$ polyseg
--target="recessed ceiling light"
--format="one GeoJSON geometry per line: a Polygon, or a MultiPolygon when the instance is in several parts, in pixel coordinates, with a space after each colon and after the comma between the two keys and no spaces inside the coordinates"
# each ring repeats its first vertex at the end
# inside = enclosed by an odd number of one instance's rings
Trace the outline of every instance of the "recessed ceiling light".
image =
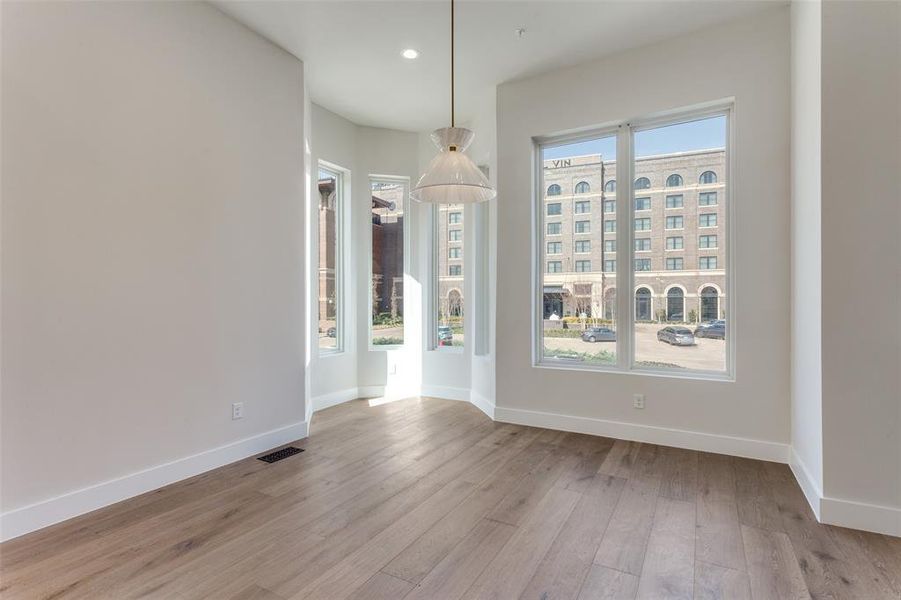
{"type": "Polygon", "coordinates": [[[417,50],[409,48],[402,51],[402,56],[407,59],[416,59],[419,54],[417,50]]]}

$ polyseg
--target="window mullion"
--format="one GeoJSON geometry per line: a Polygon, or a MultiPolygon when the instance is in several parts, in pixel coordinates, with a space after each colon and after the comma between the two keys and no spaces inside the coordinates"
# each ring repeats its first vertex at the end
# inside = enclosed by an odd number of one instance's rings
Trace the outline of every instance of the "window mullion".
{"type": "Polygon", "coordinates": [[[632,362],[633,329],[632,324],[632,261],[633,229],[632,216],[633,172],[631,125],[625,124],[620,126],[617,135],[617,183],[616,202],[617,237],[616,255],[617,259],[616,280],[617,292],[616,296],[617,366],[622,369],[630,369],[632,362]]]}

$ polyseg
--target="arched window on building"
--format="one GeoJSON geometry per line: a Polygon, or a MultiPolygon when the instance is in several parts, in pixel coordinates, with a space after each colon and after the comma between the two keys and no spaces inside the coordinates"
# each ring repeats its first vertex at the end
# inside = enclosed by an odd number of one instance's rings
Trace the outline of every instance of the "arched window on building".
{"type": "Polygon", "coordinates": [[[575,194],[584,194],[590,192],[590,186],[586,181],[581,181],[575,185],[575,189],[574,187],[575,194]]]}
{"type": "Polygon", "coordinates": [[[651,290],[646,287],[641,287],[636,291],[635,298],[635,317],[636,321],[651,321],[653,312],[652,309],[652,295],[651,290]]]}
{"type": "Polygon", "coordinates": [[[609,288],[604,292],[603,299],[604,304],[603,309],[604,319],[611,321],[615,321],[616,315],[616,288],[609,288]]]}
{"type": "Polygon", "coordinates": [[[605,183],[604,190],[605,192],[614,193],[616,190],[616,180],[609,180],[605,183]]]}
{"type": "Polygon", "coordinates": [[[449,291],[447,300],[448,304],[448,315],[452,317],[457,317],[462,316],[463,303],[461,294],[458,290],[454,289],[449,291]]]}
{"type": "Polygon", "coordinates": [[[707,321],[715,320],[719,318],[719,295],[717,289],[711,286],[707,286],[702,289],[700,296],[700,321],[707,321]]]}
{"type": "Polygon", "coordinates": [[[636,179],[634,185],[634,189],[639,190],[644,189],[648,189],[651,187],[650,180],[646,177],[643,177],[636,179]]]}
{"type": "Polygon", "coordinates": [[[705,171],[700,175],[699,182],[701,184],[712,184],[717,182],[717,177],[714,171],[705,171]]]}
{"type": "Polygon", "coordinates": [[[681,288],[673,287],[667,293],[667,320],[671,322],[676,321],[684,321],[684,293],[681,288]]]}
{"type": "Polygon", "coordinates": [[[666,181],[666,187],[679,187],[683,185],[683,179],[680,175],[676,174],[671,174],[666,181]]]}
{"type": "Polygon", "coordinates": [[[557,196],[561,194],[561,188],[558,184],[553,184],[548,187],[547,192],[547,196],[557,196]]]}

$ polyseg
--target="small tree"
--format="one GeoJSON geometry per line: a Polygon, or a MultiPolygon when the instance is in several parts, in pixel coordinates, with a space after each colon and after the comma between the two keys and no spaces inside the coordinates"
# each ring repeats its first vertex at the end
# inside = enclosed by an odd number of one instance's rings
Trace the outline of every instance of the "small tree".
{"type": "Polygon", "coordinates": [[[689,323],[693,323],[697,322],[698,316],[698,314],[696,310],[692,309],[689,312],[689,323]]]}

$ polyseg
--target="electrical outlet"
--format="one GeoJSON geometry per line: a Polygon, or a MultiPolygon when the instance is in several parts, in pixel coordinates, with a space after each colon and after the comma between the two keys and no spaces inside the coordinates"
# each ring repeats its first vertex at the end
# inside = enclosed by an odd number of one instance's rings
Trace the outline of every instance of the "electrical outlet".
{"type": "Polygon", "coordinates": [[[244,406],[242,401],[238,403],[232,403],[232,419],[235,420],[242,419],[244,415],[244,406]]]}
{"type": "Polygon", "coordinates": [[[633,407],[636,409],[645,409],[645,396],[642,394],[633,394],[633,407]]]}

